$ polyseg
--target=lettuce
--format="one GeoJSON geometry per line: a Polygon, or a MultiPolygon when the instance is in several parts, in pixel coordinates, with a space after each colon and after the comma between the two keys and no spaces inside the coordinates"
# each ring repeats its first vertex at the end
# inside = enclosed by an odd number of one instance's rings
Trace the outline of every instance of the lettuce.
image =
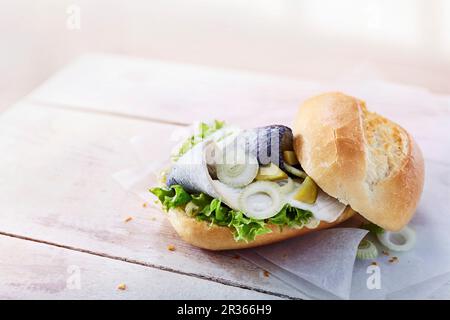
{"type": "Polygon", "coordinates": [[[285,226],[292,227],[300,227],[307,223],[312,217],[312,212],[299,209],[286,204],[278,214],[271,218],[266,220],[262,220],[246,217],[243,212],[230,209],[218,199],[215,199],[203,193],[189,195],[180,185],[174,185],[169,188],[153,188],[149,190],[158,197],[165,211],[167,211],[172,208],[182,207],[190,201],[198,207],[198,212],[195,217],[197,220],[207,222],[212,225],[225,226],[232,229],[236,241],[253,241],[256,236],[272,232],[272,230],[266,225],[269,223],[275,224],[281,227],[285,226]]]}
{"type": "Polygon", "coordinates": [[[202,209],[212,202],[213,198],[203,193],[201,193],[197,195],[191,195],[192,199],[192,202],[197,206],[202,209]]]}
{"type": "Polygon", "coordinates": [[[369,224],[365,224],[360,228],[367,230],[373,234],[376,235],[382,234],[386,231],[383,228],[377,225],[372,223],[367,223],[369,224]]]}
{"type": "Polygon", "coordinates": [[[232,215],[232,219],[230,223],[229,222],[229,227],[233,227],[235,229],[234,236],[235,241],[244,241],[248,242],[254,240],[256,236],[272,232],[272,230],[267,226],[265,221],[247,217],[240,211],[231,211],[232,215]]]}
{"type": "Polygon", "coordinates": [[[300,227],[309,222],[313,216],[311,212],[297,208],[293,207],[287,203],[278,214],[268,220],[272,223],[281,226],[296,227],[300,227]]]}
{"type": "Polygon", "coordinates": [[[257,235],[273,232],[267,227],[265,221],[246,217],[244,215],[241,211],[233,210],[221,203],[221,201],[217,199],[213,199],[210,204],[207,204],[196,217],[199,221],[205,221],[221,226],[226,226],[234,229],[234,237],[236,241],[247,241],[245,242],[253,241],[257,235]]]}
{"type": "Polygon", "coordinates": [[[225,122],[224,121],[214,120],[214,122],[213,123],[209,125],[203,122],[199,124],[199,129],[198,138],[202,139],[202,140],[208,137],[217,131],[223,128],[225,124],[225,122]]]}
{"type": "Polygon", "coordinates": [[[166,211],[173,208],[181,207],[188,203],[192,198],[183,188],[182,186],[178,185],[173,185],[169,188],[160,188],[156,187],[149,190],[152,193],[157,196],[162,205],[163,209],[166,211]]]}
{"type": "Polygon", "coordinates": [[[187,139],[183,143],[178,151],[178,153],[172,156],[172,161],[176,161],[180,158],[197,144],[205,139],[210,136],[217,131],[223,128],[226,122],[215,120],[212,124],[203,123],[203,122],[200,123],[196,134],[193,135],[187,139]]]}

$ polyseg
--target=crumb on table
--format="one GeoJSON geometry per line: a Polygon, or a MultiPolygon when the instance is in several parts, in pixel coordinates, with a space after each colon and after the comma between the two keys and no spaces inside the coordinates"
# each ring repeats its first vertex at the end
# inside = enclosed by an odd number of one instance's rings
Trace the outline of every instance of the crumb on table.
{"type": "Polygon", "coordinates": [[[127,288],[126,284],[122,283],[120,284],[119,284],[117,288],[118,290],[122,290],[122,291],[127,289],[127,288]]]}
{"type": "Polygon", "coordinates": [[[175,251],[176,249],[174,245],[170,244],[167,246],[167,249],[170,251],[175,251]]]}
{"type": "Polygon", "coordinates": [[[382,252],[383,255],[388,256],[389,256],[389,252],[384,250],[382,252]]]}
{"type": "Polygon", "coordinates": [[[263,273],[265,277],[269,277],[270,276],[270,272],[266,270],[265,269],[263,273]]]}
{"type": "Polygon", "coordinates": [[[132,216],[128,216],[124,221],[124,222],[128,222],[132,220],[134,218],[132,216]]]}
{"type": "Polygon", "coordinates": [[[142,205],[143,208],[147,208],[148,207],[148,203],[146,202],[145,201],[142,205]]]}
{"type": "Polygon", "coordinates": [[[398,257],[394,257],[396,256],[392,257],[389,259],[390,264],[391,263],[398,263],[399,261],[398,257]]]}
{"type": "Polygon", "coordinates": [[[377,262],[375,262],[375,261],[370,264],[376,266],[378,265],[377,262]]]}

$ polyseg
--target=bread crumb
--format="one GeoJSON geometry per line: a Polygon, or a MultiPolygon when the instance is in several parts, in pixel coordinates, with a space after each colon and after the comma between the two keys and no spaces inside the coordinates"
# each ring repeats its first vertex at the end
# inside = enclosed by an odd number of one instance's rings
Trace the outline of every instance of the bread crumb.
{"type": "Polygon", "coordinates": [[[132,220],[134,218],[130,216],[129,216],[123,221],[127,223],[128,222],[132,220]]]}
{"type": "Polygon", "coordinates": [[[143,208],[147,208],[148,207],[148,203],[146,202],[145,202],[142,204],[143,208]]]}
{"type": "Polygon", "coordinates": [[[378,265],[377,262],[372,262],[371,265],[377,266],[378,265]]]}
{"type": "Polygon", "coordinates": [[[388,251],[384,251],[383,249],[382,253],[383,255],[388,256],[389,256],[389,252],[388,251]]]}
{"type": "Polygon", "coordinates": [[[398,257],[394,257],[396,256],[393,257],[390,259],[389,260],[390,263],[398,263],[399,261],[398,257]]]}
{"type": "Polygon", "coordinates": [[[118,290],[122,290],[123,291],[127,289],[127,288],[126,284],[122,283],[120,284],[119,284],[117,288],[118,290]]]}
{"type": "Polygon", "coordinates": [[[270,272],[269,272],[266,270],[265,269],[263,273],[265,277],[269,277],[270,276],[270,272]]]}
{"type": "Polygon", "coordinates": [[[167,246],[167,249],[170,251],[175,251],[176,249],[174,245],[170,244],[167,246]]]}

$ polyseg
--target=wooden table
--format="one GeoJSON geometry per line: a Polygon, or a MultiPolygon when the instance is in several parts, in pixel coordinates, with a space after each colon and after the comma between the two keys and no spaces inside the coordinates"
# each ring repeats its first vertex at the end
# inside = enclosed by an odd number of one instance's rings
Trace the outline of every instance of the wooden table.
{"type": "MultiPolygon", "coordinates": [[[[153,136],[150,147],[156,161],[165,161],[171,147],[167,142],[173,131],[196,120],[216,118],[247,127],[275,122],[289,124],[295,108],[305,98],[320,91],[324,87],[312,82],[243,72],[212,69],[204,67],[134,59],[105,55],[88,55],[74,62],[20,102],[0,116],[0,246],[3,257],[0,263],[0,298],[38,298],[61,299],[71,298],[106,299],[181,298],[204,299],[228,298],[251,299],[298,298],[303,296],[291,287],[252,264],[229,253],[212,253],[189,246],[179,239],[161,212],[150,205],[145,205],[139,197],[122,189],[112,177],[115,172],[137,164],[129,142],[131,137],[142,134],[153,136]],[[175,245],[176,251],[167,250],[167,245],[175,245]],[[120,284],[126,284],[126,290],[118,290],[120,284]]],[[[444,118],[448,121],[449,109],[444,118]]],[[[443,105],[450,102],[443,98],[443,105]]]]}

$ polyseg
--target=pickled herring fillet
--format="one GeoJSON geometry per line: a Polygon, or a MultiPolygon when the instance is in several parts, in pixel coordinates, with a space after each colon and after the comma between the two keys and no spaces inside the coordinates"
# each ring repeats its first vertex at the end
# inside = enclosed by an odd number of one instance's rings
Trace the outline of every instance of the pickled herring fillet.
{"type": "Polygon", "coordinates": [[[172,167],[167,177],[167,186],[179,184],[187,191],[191,193],[198,193],[203,192],[214,198],[220,198],[214,187],[209,170],[209,166],[214,164],[214,160],[217,149],[216,145],[213,141],[209,140],[196,145],[179,159],[172,167]]]}

